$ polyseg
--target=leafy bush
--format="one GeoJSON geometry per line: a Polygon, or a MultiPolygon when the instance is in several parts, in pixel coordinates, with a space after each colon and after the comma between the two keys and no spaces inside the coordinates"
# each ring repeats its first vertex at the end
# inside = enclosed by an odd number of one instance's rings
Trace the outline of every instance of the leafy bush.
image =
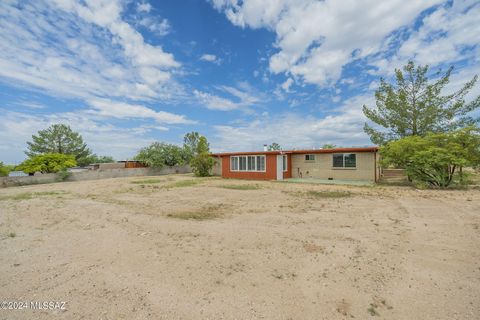
{"type": "Polygon", "coordinates": [[[17,169],[29,174],[37,172],[46,173],[55,173],[77,165],[74,155],[68,155],[56,153],[52,153],[50,154],[45,154],[34,156],[26,160],[19,165],[17,169]]]}
{"type": "Polygon", "coordinates": [[[9,167],[6,166],[2,163],[4,162],[0,162],[0,177],[3,176],[8,176],[8,175],[10,171],[9,167]]]}
{"type": "Polygon", "coordinates": [[[171,144],[157,142],[151,143],[151,145],[140,150],[135,159],[144,163],[150,167],[158,168],[162,168],[165,166],[171,166],[182,165],[186,163],[186,159],[185,152],[181,147],[171,144]]]}
{"type": "Polygon", "coordinates": [[[200,136],[194,155],[194,156],[190,162],[190,166],[192,167],[192,170],[196,176],[204,177],[210,175],[210,172],[213,167],[214,163],[214,159],[210,155],[209,148],[209,144],[207,140],[204,136],[200,136]]]}
{"type": "Polygon", "coordinates": [[[195,175],[201,177],[205,177],[210,175],[210,172],[214,164],[214,160],[208,153],[206,154],[200,154],[194,157],[191,162],[190,164],[195,175]]]}
{"type": "Polygon", "coordinates": [[[462,184],[465,180],[465,176],[463,172],[463,167],[472,167],[477,168],[480,164],[480,129],[473,127],[463,129],[447,133],[428,134],[424,137],[416,136],[411,136],[395,141],[390,142],[381,149],[382,160],[381,161],[383,166],[393,166],[405,168],[409,179],[418,184],[442,188],[447,187],[452,183],[462,184]]]}

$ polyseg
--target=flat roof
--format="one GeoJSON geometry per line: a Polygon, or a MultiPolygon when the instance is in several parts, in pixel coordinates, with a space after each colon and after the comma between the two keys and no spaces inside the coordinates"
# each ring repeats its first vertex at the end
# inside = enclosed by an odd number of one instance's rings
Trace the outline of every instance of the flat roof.
{"type": "Polygon", "coordinates": [[[213,156],[220,157],[226,156],[243,155],[269,155],[292,154],[310,154],[333,153],[348,153],[371,152],[378,152],[378,147],[360,147],[358,148],[343,148],[321,149],[313,149],[291,150],[286,150],[264,151],[235,152],[215,153],[210,154],[213,156]]]}

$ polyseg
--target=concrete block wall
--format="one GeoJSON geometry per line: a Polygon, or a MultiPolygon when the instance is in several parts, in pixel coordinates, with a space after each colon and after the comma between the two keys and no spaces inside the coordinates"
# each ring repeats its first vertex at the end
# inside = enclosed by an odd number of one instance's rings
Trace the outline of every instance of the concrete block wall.
{"type": "MultiPolygon", "coordinates": [[[[176,166],[172,167],[165,167],[161,169],[149,168],[110,169],[104,170],[91,170],[83,172],[77,172],[71,173],[69,177],[64,181],[78,181],[93,180],[113,178],[123,177],[144,176],[151,176],[181,173],[190,173],[192,169],[188,166],[176,166]]],[[[0,177],[0,188],[4,187],[19,186],[23,185],[40,184],[58,182],[59,179],[57,174],[38,174],[40,175],[21,177],[0,177]]]]}

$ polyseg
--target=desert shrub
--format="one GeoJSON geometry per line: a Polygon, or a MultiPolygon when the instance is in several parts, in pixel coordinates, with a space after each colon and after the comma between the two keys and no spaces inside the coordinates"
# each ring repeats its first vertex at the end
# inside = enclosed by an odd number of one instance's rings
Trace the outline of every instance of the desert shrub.
{"type": "Polygon", "coordinates": [[[58,171],[57,176],[57,180],[60,181],[64,181],[68,179],[68,177],[72,174],[65,168],[61,169],[63,170],[58,171]]]}
{"type": "Polygon", "coordinates": [[[464,184],[467,180],[462,168],[466,167],[472,167],[477,168],[480,164],[480,133],[479,129],[474,127],[470,127],[459,130],[446,133],[427,134],[425,137],[415,136],[406,137],[395,141],[390,142],[381,148],[381,152],[382,158],[381,162],[383,166],[393,166],[405,168],[409,179],[419,185],[444,188],[454,184],[464,184]]]}

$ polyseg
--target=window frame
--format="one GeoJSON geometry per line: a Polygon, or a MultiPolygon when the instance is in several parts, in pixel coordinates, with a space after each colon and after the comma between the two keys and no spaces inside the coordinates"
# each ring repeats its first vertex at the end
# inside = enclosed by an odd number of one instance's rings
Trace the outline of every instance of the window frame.
{"type": "Polygon", "coordinates": [[[335,169],[357,169],[357,160],[356,153],[333,153],[332,156],[332,168],[335,169]],[[355,166],[345,166],[346,163],[345,158],[346,160],[346,156],[351,156],[349,155],[354,155],[355,161],[355,166]],[[335,164],[334,160],[335,156],[337,156],[340,155],[342,156],[342,166],[335,166],[335,164]]]}
{"type": "Polygon", "coordinates": [[[316,159],[315,154],[305,154],[304,157],[304,161],[308,162],[312,162],[316,161],[316,159]],[[312,159],[311,160],[310,158],[314,158],[312,159]],[[307,157],[309,158],[309,159],[308,160],[307,157]]]}
{"type": "Polygon", "coordinates": [[[262,155],[261,154],[257,155],[242,155],[230,156],[230,171],[233,172],[266,172],[266,155],[262,155]],[[263,158],[263,170],[258,170],[259,168],[258,167],[262,168],[261,161],[259,164],[258,160],[259,158],[263,158]],[[245,162],[245,168],[246,169],[242,170],[240,164],[242,163],[245,162]],[[236,165],[237,169],[233,168],[232,164],[235,164],[236,161],[237,167],[236,165]],[[252,163],[248,160],[252,158],[254,158],[253,159],[252,163]],[[241,160],[242,157],[245,160],[241,160]]]}
{"type": "Polygon", "coordinates": [[[283,172],[288,172],[288,157],[287,155],[283,155],[283,172]]]}

